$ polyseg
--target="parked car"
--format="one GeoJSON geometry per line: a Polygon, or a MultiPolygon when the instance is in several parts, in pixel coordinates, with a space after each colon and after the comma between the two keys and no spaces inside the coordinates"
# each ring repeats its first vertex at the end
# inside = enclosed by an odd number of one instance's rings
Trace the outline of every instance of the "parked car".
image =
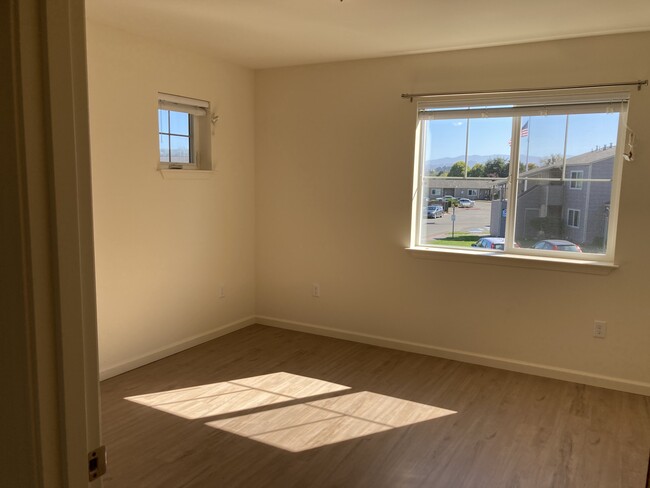
{"type": "Polygon", "coordinates": [[[446,196],[436,198],[436,203],[442,205],[445,212],[448,211],[449,208],[454,207],[458,207],[459,203],[458,204],[458,199],[450,195],[444,195],[446,196]]]}
{"type": "Polygon", "coordinates": [[[427,208],[427,218],[431,219],[434,218],[439,218],[443,217],[444,214],[443,207],[439,205],[429,205],[427,208]]]}
{"type": "Polygon", "coordinates": [[[571,252],[582,252],[581,248],[576,244],[569,241],[563,240],[553,240],[549,239],[536,242],[532,247],[534,249],[549,250],[571,252]]]}
{"type": "Polygon", "coordinates": [[[476,242],[470,245],[474,247],[489,249],[504,250],[505,238],[501,237],[482,237],[476,242]]]}
{"type": "Polygon", "coordinates": [[[469,208],[474,206],[476,202],[468,198],[461,198],[458,200],[460,208],[469,208]]]}
{"type": "MultiPolygon", "coordinates": [[[[476,242],[470,245],[473,247],[476,247],[488,249],[504,250],[505,244],[505,238],[501,237],[482,237],[476,242]]],[[[519,249],[520,245],[516,242],[514,242],[514,247],[519,249]]]]}

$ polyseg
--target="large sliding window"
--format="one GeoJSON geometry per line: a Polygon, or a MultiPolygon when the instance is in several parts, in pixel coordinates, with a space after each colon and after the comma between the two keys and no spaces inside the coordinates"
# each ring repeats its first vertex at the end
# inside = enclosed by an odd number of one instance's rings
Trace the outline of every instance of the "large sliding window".
{"type": "Polygon", "coordinates": [[[568,258],[578,260],[613,262],[618,197],[619,193],[628,93],[592,93],[556,96],[528,94],[524,97],[480,99],[456,99],[452,97],[434,102],[419,102],[416,156],[416,200],[414,206],[413,247],[464,249],[479,251],[568,258]],[[432,207],[442,209],[442,218],[432,218],[432,207]],[[486,241],[494,246],[482,246],[486,241]]]}

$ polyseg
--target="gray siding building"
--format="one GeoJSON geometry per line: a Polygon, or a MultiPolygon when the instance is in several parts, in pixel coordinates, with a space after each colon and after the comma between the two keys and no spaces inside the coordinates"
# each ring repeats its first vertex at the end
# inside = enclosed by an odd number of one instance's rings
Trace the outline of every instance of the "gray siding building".
{"type": "Polygon", "coordinates": [[[516,223],[515,240],[520,241],[555,238],[565,239],[587,247],[592,251],[599,251],[605,248],[608,227],[615,146],[603,150],[593,151],[567,159],[564,169],[564,181],[561,180],[563,169],[562,164],[546,166],[521,173],[518,191],[518,205],[516,223]],[[583,179],[603,181],[579,181],[583,179]]]}

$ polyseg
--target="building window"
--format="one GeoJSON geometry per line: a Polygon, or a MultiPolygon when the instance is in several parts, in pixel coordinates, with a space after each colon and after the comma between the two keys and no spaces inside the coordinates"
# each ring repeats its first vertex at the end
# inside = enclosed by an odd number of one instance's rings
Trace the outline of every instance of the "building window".
{"type": "Polygon", "coordinates": [[[468,189],[468,196],[471,197],[477,197],[478,195],[478,190],[476,189],[468,189]]]}
{"type": "Polygon", "coordinates": [[[442,196],[442,189],[438,188],[431,188],[430,191],[430,196],[433,197],[437,197],[442,196]]]}
{"type": "Polygon", "coordinates": [[[503,254],[562,257],[577,260],[613,262],[620,181],[622,174],[622,150],[624,142],[629,92],[585,92],[573,91],[555,97],[547,93],[491,97],[443,97],[439,99],[418,102],[418,116],[416,154],[416,198],[413,205],[414,216],[411,246],[423,248],[481,250],[480,246],[471,247],[481,238],[503,238],[503,254]],[[433,188],[467,188],[469,181],[474,188],[468,191],[469,196],[477,197],[479,187],[494,198],[490,201],[477,201],[474,207],[453,206],[436,222],[427,219],[422,210],[433,188]],[[576,245],[544,246],[539,243],[560,240],[576,245]],[[610,212],[592,211],[582,213],[574,208],[610,208],[610,212]],[[568,231],[580,227],[580,232],[568,231]]]}
{"type": "Polygon", "coordinates": [[[165,164],[174,163],[181,163],[188,164],[193,163],[192,152],[193,139],[192,135],[193,116],[187,113],[169,110],[158,109],[159,127],[160,162],[165,164]]]}
{"type": "Polygon", "coordinates": [[[159,160],[161,169],[211,169],[211,142],[209,122],[209,103],[206,101],[162,93],[159,93],[158,110],[159,160]]]}
{"type": "Polygon", "coordinates": [[[580,224],[580,211],[576,209],[568,209],[567,216],[567,225],[570,227],[575,228],[579,228],[580,224]]]}
{"type": "Polygon", "coordinates": [[[570,171],[570,183],[569,188],[572,189],[582,189],[582,180],[584,172],[582,171],[570,171]]]}

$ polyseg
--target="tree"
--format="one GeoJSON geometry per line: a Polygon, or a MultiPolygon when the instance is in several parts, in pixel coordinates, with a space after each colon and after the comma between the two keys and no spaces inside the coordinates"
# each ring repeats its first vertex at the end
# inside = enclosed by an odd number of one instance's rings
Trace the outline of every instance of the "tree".
{"type": "Polygon", "coordinates": [[[539,168],[537,164],[531,162],[527,164],[523,162],[520,162],[519,167],[519,172],[521,173],[535,169],[539,168]]]}
{"type": "Polygon", "coordinates": [[[538,168],[538,166],[534,163],[529,163],[527,164],[523,162],[522,161],[519,165],[519,169],[520,173],[538,168]]]}
{"type": "Polygon", "coordinates": [[[466,166],[464,161],[459,161],[455,163],[454,163],[448,173],[448,176],[453,177],[461,177],[465,175],[465,170],[466,166]]]}
{"type": "Polygon", "coordinates": [[[484,168],[484,175],[487,177],[507,177],[508,173],[509,165],[506,160],[500,157],[496,157],[487,161],[484,168]]]}
{"type": "Polygon", "coordinates": [[[468,170],[468,176],[471,177],[481,177],[485,176],[485,168],[483,164],[479,163],[477,163],[468,170]]]}
{"type": "Polygon", "coordinates": [[[562,162],[563,158],[562,154],[556,153],[541,159],[540,163],[544,166],[548,166],[557,164],[562,162]]]}

